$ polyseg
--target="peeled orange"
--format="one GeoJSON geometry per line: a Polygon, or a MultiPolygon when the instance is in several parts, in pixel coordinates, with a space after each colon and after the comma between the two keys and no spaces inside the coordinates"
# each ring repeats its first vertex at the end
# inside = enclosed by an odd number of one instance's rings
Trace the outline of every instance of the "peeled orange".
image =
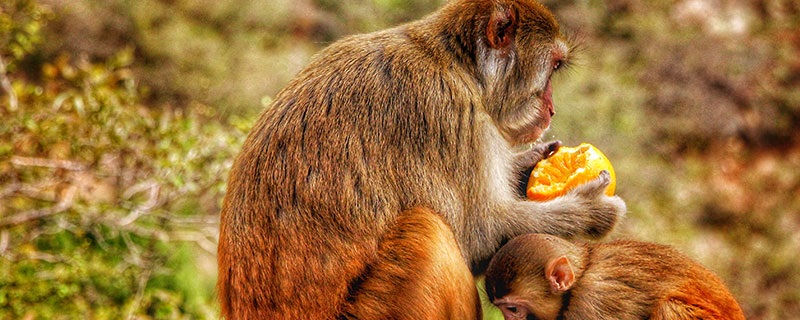
{"type": "Polygon", "coordinates": [[[559,148],[557,152],[537,164],[530,177],[527,188],[527,198],[536,201],[546,201],[563,195],[573,188],[597,178],[602,170],[609,170],[611,181],[604,193],[610,197],[614,194],[616,179],[614,170],[611,164],[604,154],[591,144],[584,143],[575,148],[563,147],[559,148]]]}

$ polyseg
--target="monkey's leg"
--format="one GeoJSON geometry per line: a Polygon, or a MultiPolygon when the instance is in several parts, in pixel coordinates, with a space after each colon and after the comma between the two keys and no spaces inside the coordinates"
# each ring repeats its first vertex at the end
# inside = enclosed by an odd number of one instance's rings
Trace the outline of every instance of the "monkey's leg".
{"type": "Polygon", "coordinates": [[[480,319],[481,312],[477,292],[473,278],[461,254],[451,230],[438,215],[427,209],[418,208],[404,212],[396,223],[380,242],[377,262],[370,265],[369,270],[360,283],[355,284],[342,317],[350,319],[480,319]]]}
{"type": "Polygon", "coordinates": [[[720,320],[724,319],[733,320],[745,319],[738,306],[732,297],[727,301],[720,295],[703,295],[691,290],[691,287],[682,287],[678,292],[667,297],[657,306],[651,319],[656,320],[680,320],[684,319],[689,320],[699,319],[712,320],[720,320]]]}

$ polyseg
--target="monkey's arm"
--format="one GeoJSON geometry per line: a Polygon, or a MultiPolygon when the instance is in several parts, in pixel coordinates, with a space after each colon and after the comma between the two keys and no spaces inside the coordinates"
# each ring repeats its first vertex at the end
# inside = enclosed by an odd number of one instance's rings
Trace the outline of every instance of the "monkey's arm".
{"type": "Polygon", "coordinates": [[[626,213],[626,206],[623,200],[616,196],[610,197],[603,194],[610,181],[610,175],[607,171],[603,171],[598,178],[573,189],[563,196],[544,202],[522,200],[514,202],[509,213],[514,224],[519,228],[514,235],[531,232],[552,234],[567,238],[571,238],[577,235],[583,235],[596,238],[602,237],[612,229],[620,217],[626,213]]]}

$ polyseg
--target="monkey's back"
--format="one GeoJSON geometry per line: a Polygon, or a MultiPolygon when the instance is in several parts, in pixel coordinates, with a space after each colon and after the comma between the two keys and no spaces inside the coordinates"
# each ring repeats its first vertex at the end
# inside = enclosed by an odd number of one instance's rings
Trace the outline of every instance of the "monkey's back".
{"type": "Polygon", "coordinates": [[[424,52],[407,25],[385,31],[343,39],[325,49],[276,96],[273,106],[263,113],[245,142],[232,168],[222,209],[218,259],[219,269],[218,289],[223,313],[227,318],[304,318],[325,319],[337,316],[371,261],[375,261],[379,240],[403,209],[420,206],[439,212],[458,207],[458,192],[452,192],[450,175],[460,174],[471,180],[469,166],[446,160],[460,156],[471,159],[464,151],[475,147],[468,145],[471,119],[454,104],[454,79],[449,78],[437,57],[424,52]],[[430,199],[453,199],[454,205],[430,199]],[[421,84],[424,79],[435,79],[437,83],[421,84]]]}
{"type": "MultiPolygon", "coordinates": [[[[657,244],[623,240],[619,240],[603,244],[588,245],[591,258],[595,263],[588,267],[584,276],[596,282],[593,288],[584,288],[584,290],[602,290],[609,304],[601,304],[605,311],[601,314],[637,314],[634,318],[649,319],[744,319],[742,311],[721,280],[709,270],[671,247],[657,244]]],[[[575,294],[588,294],[584,292],[575,294]]]]}

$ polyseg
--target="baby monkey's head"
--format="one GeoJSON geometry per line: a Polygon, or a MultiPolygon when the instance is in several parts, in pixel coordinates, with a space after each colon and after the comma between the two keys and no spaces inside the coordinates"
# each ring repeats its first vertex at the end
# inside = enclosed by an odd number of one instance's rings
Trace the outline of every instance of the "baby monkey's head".
{"type": "Polygon", "coordinates": [[[498,251],[491,261],[486,272],[485,285],[489,300],[501,310],[506,320],[535,319],[547,320],[556,319],[562,307],[565,295],[572,287],[580,275],[584,263],[585,249],[560,238],[543,234],[528,234],[517,237],[510,241],[498,251]]]}

